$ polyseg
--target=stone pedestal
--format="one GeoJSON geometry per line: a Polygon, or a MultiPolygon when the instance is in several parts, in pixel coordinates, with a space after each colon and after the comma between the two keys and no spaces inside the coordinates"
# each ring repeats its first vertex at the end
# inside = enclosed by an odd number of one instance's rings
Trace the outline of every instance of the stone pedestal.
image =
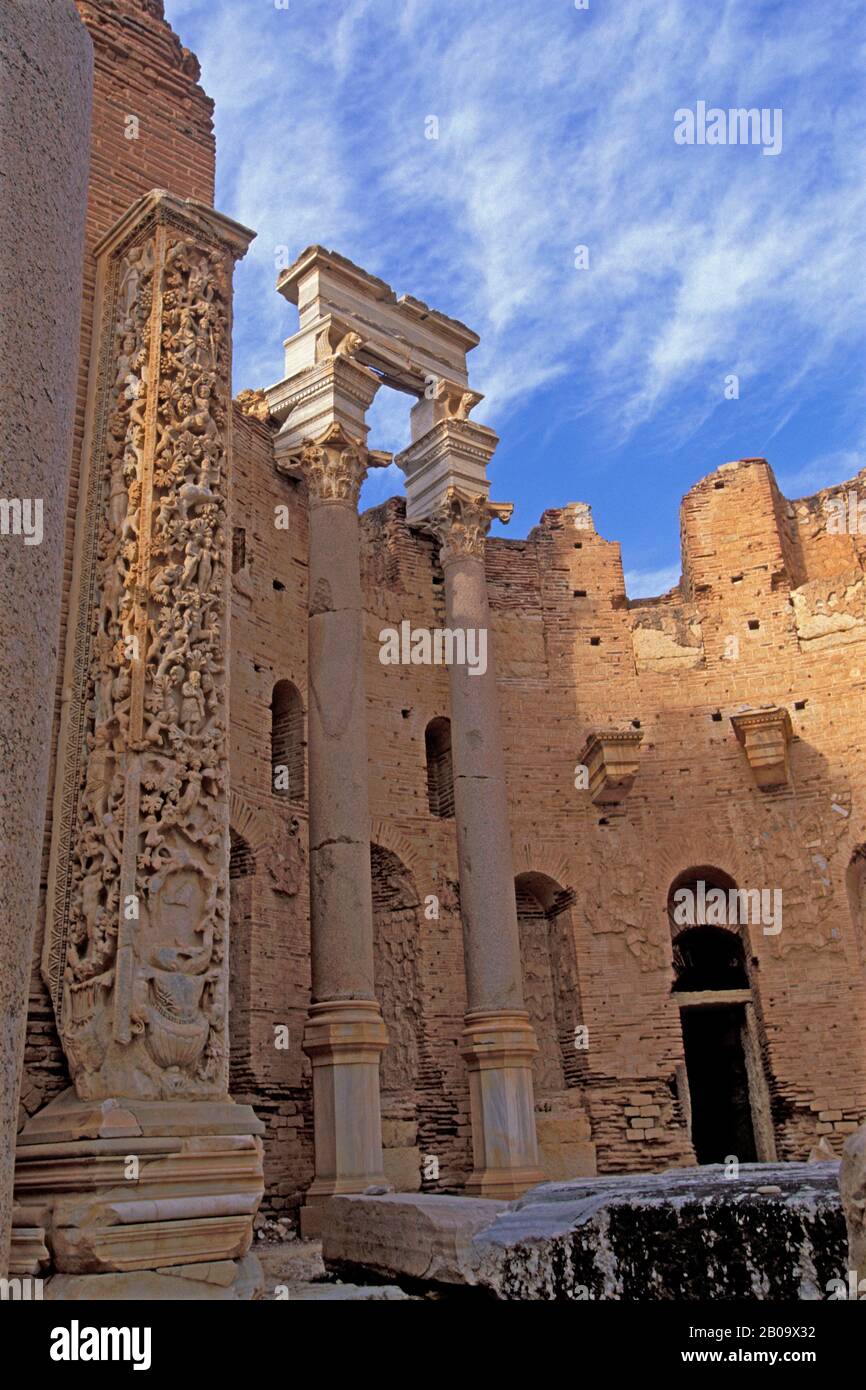
{"type": "Polygon", "coordinates": [[[532,1062],[539,1049],[525,1010],[474,1010],[466,1014],[462,1051],[469,1073],[474,1169],[466,1185],[466,1195],[510,1200],[545,1178],[539,1165],[535,1124],[532,1062]]]}
{"type": "MultiPolygon", "coordinates": [[[[44,1228],[57,1274],[72,1276],[162,1272],[223,1288],[235,1280],[227,1264],[245,1257],[252,1241],[252,1221],[262,1193],[262,1127],[249,1106],[220,1101],[79,1100],[70,1089],[31,1119],[21,1134],[16,1159],[16,1197],[24,1214],[33,1211],[33,1224],[44,1228]],[[215,1280],[212,1266],[223,1265],[223,1273],[215,1280]]],[[[75,1296],[75,1281],[65,1279],[66,1296],[75,1296]]],[[[129,1297],[132,1283],[122,1287],[129,1297]]]]}
{"type": "Polygon", "coordinates": [[[380,1056],[387,1042],[387,1032],[376,1000],[333,1001],[312,1005],[304,1037],[304,1050],[311,1059],[313,1074],[316,1176],[307,1194],[307,1202],[323,1200],[338,1193],[363,1191],[368,1185],[385,1183],[382,1160],[379,1078],[380,1056]]]}

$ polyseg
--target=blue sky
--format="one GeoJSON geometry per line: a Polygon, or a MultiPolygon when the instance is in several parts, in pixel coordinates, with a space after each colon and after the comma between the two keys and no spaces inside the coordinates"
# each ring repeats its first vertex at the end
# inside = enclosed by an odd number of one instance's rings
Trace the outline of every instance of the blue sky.
{"type": "MultiPolygon", "coordinates": [[[[317,242],[338,250],[393,285],[468,323],[483,339],[469,359],[472,384],[487,396],[473,414],[502,436],[492,467],[493,497],[517,504],[507,535],[524,536],[548,506],[589,501],[600,534],[621,542],[630,595],[661,593],[679,577],[679,499],[697,480],[730,458],[768,456],[786,495],[801,497],[864,467],[864,335],[866,331],[866,142],[863,115],[866,13],[862,0],[714,0],[591,0],[584,11],[571,0],[286,0],[165,0],[166,17],[202,63],[204,89],[216,100],[217,207],[259,232],[236,276],[235,388],[269,385],[281,377],[281,342],[296,327],[293,309],[274,292],[277,257],[317,242]],[[700,101],[710,106],[781,109],[782,150],[770,157],[757,145],[679,145],[673,113],[700,101]],[[725,399],[725,379],[739,377],[739,399],[725,399]],[[588,247],[588,269],[575,267],[575,247],[588,247]],[[438,140],[426,138],[430,115],[438,118],[438,140]]],[[[382,390],[372,410],[371,446],[396,450],[408,442],[408,398],[382,390]]],[[[371,506],[403,488],[396,470],[370,477],[362,501],[371,506]]]]}

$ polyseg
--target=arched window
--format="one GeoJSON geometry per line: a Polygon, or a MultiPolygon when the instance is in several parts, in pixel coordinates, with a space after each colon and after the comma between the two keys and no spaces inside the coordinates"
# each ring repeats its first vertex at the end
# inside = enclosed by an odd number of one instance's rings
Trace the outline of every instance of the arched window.
{"type": "Polygon", "coordinates": [[[304,709],[300,694],[295,686],[286,679],[275,684],[271,705],[271,784],[273,793],[296,803],[304,799],[305,784],[304,767],[304,709]]]}
{"type": "Polygon", "coordinates": [[[451,747],[451,727],[448,718],[438,717],[430,722],[425,731],[428,803],[431,814],[441,818],[449,818],[454,816],[454,792],[451,747]]]}

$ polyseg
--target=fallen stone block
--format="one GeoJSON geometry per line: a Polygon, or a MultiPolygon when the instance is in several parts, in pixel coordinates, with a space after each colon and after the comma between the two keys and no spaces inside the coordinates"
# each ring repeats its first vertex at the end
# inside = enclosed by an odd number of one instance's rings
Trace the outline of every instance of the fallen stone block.
{"type": "Polygon", "coordinates": [[[814,1300],[826,1298],[847,1269],[847,1245],[838,1187],[839,1162],[741,1165],[737,1178],[728,1178],[722,1166],[679,1168],[660,1174],[642,1174],[542,1184],[509,1205],[475,1199],[403,1194],[376,1198],[336,1197],[325,1208],[323,1253],[326,1269],[360,1275],[366,1270],[407,1283],[476,1290],[501,1300],[814,1300]]]}
{"type": "Polygon", "coordinates": [[[467,1263],[472,1236],[489,1225],[499,1212],[507,1210],[506,1204],[490,1199],[453,1197],[428,1194],[392,1194],[376,1197],[357,1196],[333,1198],[322,1207],[323,1235],[323,1260],[330,1273],[360,1269],[381,1275],[389,1274],[434,1285],[462,1285],[467,1283],[467,1263]]]}

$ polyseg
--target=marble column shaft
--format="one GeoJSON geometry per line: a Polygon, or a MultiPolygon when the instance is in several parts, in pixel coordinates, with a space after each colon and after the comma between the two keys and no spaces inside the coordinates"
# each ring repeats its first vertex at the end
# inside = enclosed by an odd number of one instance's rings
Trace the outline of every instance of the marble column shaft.
{"type": "MultiPolygon", "coordinates": [[[[338,1192],[357,1192],[383,1181],[378,1061],[388,1037],[374,993],[373,931],[365,703],[363,671],[363,615],[360,575],[360,534],[357,501],[369,458],[365,447],[334,422],[317,441],[307,442],[299,453],[299,467],[307,481],[309,500],[309,763],[312,1001],[303,1045],[313,1064],[316,1176],[307,1196],[314,1203],[338,1192]]],[[[355,372],[353,367],[324,365],[319,374],[355,372]]]]}
{"type": "Polygon", "coordinates": [[[466,935],[466,976],[468,1008],[492,1010],[524,1009],[524,1004],[498,694],[493,655],[489,638],[490,626],[483,555],[449,551],[447,540],[443,552],[447,628],[466,632],[472,629],[487,633],[487,670],[453,663],[449,669],[457,839],[462,911],[466,935]]]}
{"type": "Polygon", "coordinates": [[[359,568],[359,516],[353,498],[329,498],[311,484],[309,523],[309,697],[310,837],[313,1003],[337,1000],[374,1000],[373,943],[365,703],[364,699],[361,590],[359,568]]]}
{"type": "Polygon", "coordinates": [[[492,513],[484,496],[469,497],[451,486],[430,524],[439,539],[445,578],[446,623],[450,630],[465,634],[468,648],[470,631],[486,634],[486,666],[454,663],[449,667],[455,812],[467,993],[463,1054],[469,1067],[473,1132],[474,1170],[467,1185],[468,1194],[512,1198],[544,1177],[538,1167],[531,1065],[538,1048],[524,1002],[502,739],[484,562],[484,544],[492,513]]]}

